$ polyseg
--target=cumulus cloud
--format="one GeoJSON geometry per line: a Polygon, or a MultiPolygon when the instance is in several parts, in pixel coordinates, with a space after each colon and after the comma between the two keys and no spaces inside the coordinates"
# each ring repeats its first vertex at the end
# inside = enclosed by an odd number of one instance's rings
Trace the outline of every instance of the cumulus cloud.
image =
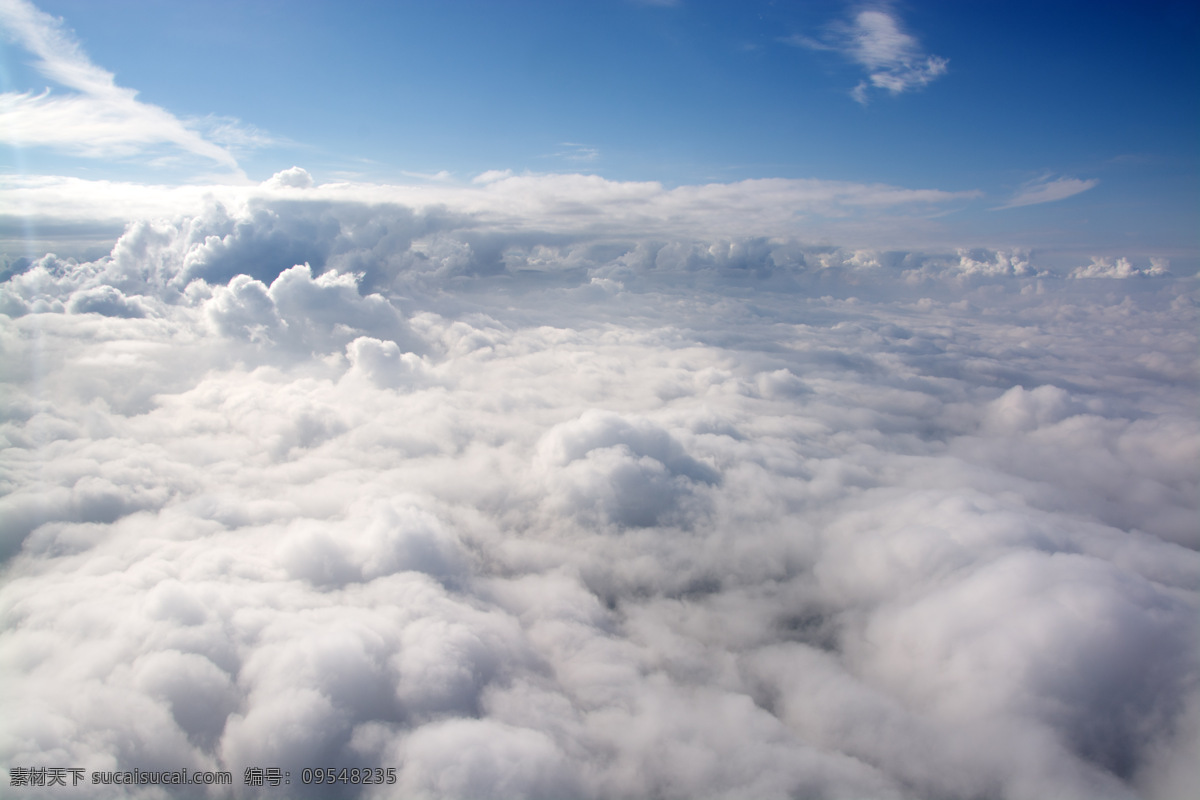
{"type": "Polygon", "coordinates": [[[1047,176],[1025,184],[1008,202],[995,210],[1000,210],[1061,200],[1092,189],[1100,182],[1096,179],[1086,180],[1065,177],[1055,178],[1047,176]]]}
{"type": "Polygon", "coordinates": [[[1070,278],[1095,278],[1118,279],[1141,277],[1160,277],[1170,274],[1168,259],[1150,257],[1148,267],[1141,268],[1135,267],[1129,259],[1124,257],[1112,258],[1093,257],[1090,264],[1073,269],[1070,274],[1070,278]]]}
{"type": "Polygon", "coordinates": [[[263,183],[263,187],[274,189],[292,188],[303,189],[311,188],[314,184],[312,176],[302,167],[294,167],[275,173],[272,177],[263,183]]]}
{"type": "MultiPolygon", "coordinates": [[[[257,187],[203,196],[149,189],[179,205],[129,222],[108,255],[89,261],[43,254],[0,282],[0,343],[6,358],[0,514],[1,761],[6,767],[231,770],[236,798],[272,795],[241,783],[248,765],[289,769],[292,795],[319,797],[835,797],[1173,798],[1193,778],[1198,690],[1200,427],[1195,419],[1196,309],[1188,280],[1070,281],[1022,250],[915,250],[817,245],[751,219],[780,198],[828,214],[946,200],[891,187],[782,181],[674,189],[576,176],[489,175],[470,186],[375,187],[319,184],[295,167],[257,187]],[[311,766],[396,769],[396,785],[304,787],[300,771],[311,766]]],[[[80,796],[119,797],[118,787],[89,787],[80,796]]]]}
{"type": "Polygon", "coordinates": [[[548,432],[539,445],[538,465],[546,474],[545,481],[564,496],[557,498],[556,511],[581,514],[589,518],[597,511],[603,519],[621,526],[652,527],[675,517],[681,504],[697,483],[712,484],[719,482],[719,472],[688,455],[676,439],[660,427],[644,420],[629,420],[615,414],[589,410],[578,419],[555,427],[548,432]]]}
{"type": "Polygon", "coordinates": [[[241,174],[235,156],[217,141],[242,145],[263,140],[262,134],[229,119],[202,121],[212,135],[202,135],[162,108],[136,100],[136,91],[118,86],[113,74],[93,64],[62,21],[41,11],[25,0],[3,0],[0,4],[0,24],[11,39],[37,58],[35,66],[43,75],[70,90],[70,94],[11,92],[0,94],[0,134],[8,143],[21,147],[50,147],[93,158],[127,157],[163,145],[241,174]]]}
{"type": "Polygon", "coordinates": [[[947,72],[948,59],[925,53],[918,40],[904,30],[893,12],[886,6],[858,10],[851,22],[834,24],[819,38],[796,35],[784,40],[791,44],[810,49],[834,51],[859,65],[868,72],[868,77],[856,85],[850,95],[864,106],[870,101],[872,90],[884,90],[893,95],[919,89],[947,72]]]}

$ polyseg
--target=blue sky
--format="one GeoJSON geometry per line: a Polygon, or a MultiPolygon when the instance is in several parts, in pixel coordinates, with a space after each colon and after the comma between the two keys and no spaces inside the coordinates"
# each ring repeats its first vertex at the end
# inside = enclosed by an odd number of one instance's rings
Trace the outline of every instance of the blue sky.
{"type": "MultiPolygon", "coordinates": [[[[884,4],[745,2],[454,2],[438,3],[208,2],[202,5],[146,0],[45,0],[36,7],[62,20],[61,29],[89,62],[208,141],[226,148],[247,180],[258,181],[297,163],[319,181],[420,182],[425,175],[462,183],[487,170],[596,174],[615,181],[657,181],[673,186],[763,178],[803,178],[978,193],[972,201],[943,210],[962,243],[1147,252],[1194,260],[1198,179],[1199,15],[1186,4],[955,2],[884,4]]],[[[151,142],[103,151],[37,135],[16,136],[9,127],[7,160],[16,172],[173,184],[219,181],[234,168],[188,144],[151,142]]],[[[50,90],[49,99],[80,94],[42,69],[10,19],[0,74],[5,94],[50,90]]],[[[84,125],[66,124],[84,143],[96,141],[84,125]]]]}

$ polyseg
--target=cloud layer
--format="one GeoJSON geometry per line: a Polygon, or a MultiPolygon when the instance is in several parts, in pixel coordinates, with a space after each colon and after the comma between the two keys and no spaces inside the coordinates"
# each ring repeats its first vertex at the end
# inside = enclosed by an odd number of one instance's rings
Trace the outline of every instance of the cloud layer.
{"type": "MultiPolygon", "coordinates": [[[[229,770],[279,765],[299,796],[526,797],[1186,797],[1200,725],[1196,631],[1200,430],[1194,415],[1196,331],[1191,283],[1160,272],[1150,280],[1062,280],[1013,252],[904,253],[807,245],[787,236],[699,231],[709,194],[562,176],[522,196],[532,179],[501,176],[470,192],[405,204],[386,186],[340,199],[293,169],[239,203],[213,197],[185,215],[132,222],[107,257],[84,263],[44,255],[0,283],[0,340],[7,362],[0,534],[0,653],[4,666],[0,758],[5,766],[229,770]],[[305,791],[300,770],[311,765],[396,768],[397,787],[305,791]],[[614,217],[578,213],[619,188],[614,217]]],[[[711,189],[738,214],[736,188],[711,189]]],[[[795,192],[814,188],[786,182],[751,188],[795,192]]],[[[855,190],[856,203],[889,195],[855,190]]]]}
{"type": "Polygon", "coordinates": [[[204,205],[236,209],[252,204],[297,203],[317,214],[322,203],[340,206],[401,207],[434,218],[454,216],[456,226],[512,234],[521,230],[556,242],[613,237],[629,242],[652,235],[667,241],[682,235],[691,238],[797,237],[820,241],[836,235],[858,244],[885,243],[890,247],[915,247],[946,238],[936,218],[979,197],[982,193],[810,179],[760,179],[669,188],[654,181],[616,181],[589,174],[514,174],[509,171],[488,171],[466,184],[450,182],[441,174],[419,185],[388,185],[344,182],[316,184],[306,170],[295,168],[280,172],[258,186],[222,185],[164,186],[49,176],[0,176],[0,247],[35,259],[45,250],[30,250],[32,239],[52,250],[74,239],[112,242],[129,220],[197,214],[204,205]]]}

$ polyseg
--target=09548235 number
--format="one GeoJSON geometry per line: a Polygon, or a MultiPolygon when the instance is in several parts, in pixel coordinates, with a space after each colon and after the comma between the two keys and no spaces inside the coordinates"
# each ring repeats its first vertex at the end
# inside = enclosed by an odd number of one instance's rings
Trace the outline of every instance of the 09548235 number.
{"type": "Polygon", "coordinates": [[[352,769],[322,768],[304,768],[301,773],[301,780],[304,785],[336,784],[334,783],[362,785],[386,784],[390,785],[396,783],[396,768],[356,768],[352,769]]]}

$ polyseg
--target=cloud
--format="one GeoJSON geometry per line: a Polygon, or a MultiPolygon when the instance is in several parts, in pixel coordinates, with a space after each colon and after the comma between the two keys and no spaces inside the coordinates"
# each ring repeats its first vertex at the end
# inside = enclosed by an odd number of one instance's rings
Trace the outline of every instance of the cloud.
{"type": "Polygon", "coordinates": [[[589,145],[570,142],[562,142],[558,145],[566,149],[553,154],[553,157],[562,158],[569,161],[576,162],[589,162],[596,161],[600,155],[599,150],[595,147],[589,145]]]}
{"type": "MultiPolygon", "coordinates": [[[[292,167],[258,185],[159,186],[47,176],[0,176],[0,220],[20,220],[10,226],[9,245],[0,236],[0,246],[22,253],[29,228],[77,229],[81,236],[102,225],[121,228],[127,220],[192,215],[214,198],[230,212],[281,194],[308,205],[316,215],[321,204],[397,205],[435,215],[443,212],[468,216],[489,229],[559,231],[570,238],[579,235],[690,237],[805,237],[819,241],[836,235],[863,246],[939,247],[947,236],[937,218],[945,212],[982,195],[977,190],[959,191],[811,179],[762,179],[667,188],[656,182],[617,181],[584,174],[515,174],[505,170],[486,171],[466,184],[438,180],[411,186],[337,182],[300,186],[308,181],[292,167]]],[[[314,255],[280,255],[300,263],[314,255]]],[[[298,229],[301,239],[312,234],[298,229]]]]}
{"type": "Polygon", "coordinates": [[[49,215],[97,214],[104,189],[117,209],[142,208],[106,256],[86,261],[41,254],[0,282],[0,344],[5,352],[0,551],[1,760],[7,765],[233,771],[266,764],[289,770],[298,797],[558,797],[1168,797],[1194,775],[1198,664],[1200,431],[1195,415],[1195,306],[1189,281],[1165,274],[1152,281],[1068,281],[1027,251],[817,245],[787,232],[795,209],[830,219],[949,201],[942,193],[855,184],[779,181],[669,189],[582,176],[491,175],[480,184],[398,187],[318,183],[296,166],[257,186],[186,190],[28,180],[21,198],[49,215]],[[315,765],[396,770],[396,785],[303,787],[300,770],[315,765]]]}
{"type": "Polygon", "coordinates": [[[654,527],[670,520],[686,525],[677,515],[698,484],[712,485],[719,482],[719,472],[687,455],[680,443],[665,430],[646,420],[627,420],[617,415],[590,410],[577,420],[557,426],[549,431],[539,445],[538,465],[546,474],[545,482],[556,487],[555,509],[557,513],[579,514],[590,519],[599,511],[600,520],[628,527],[654,527]]]}
{"type": "Polygon", "coordinates": [[[307,189],[315,185],[312,176],[303,168],[294,166],[294,167],[275,173],[272,177],[263,183],[264,187],[272,189],[281,189],[288,188],[307,189]]]}
{"type": "Polygon", "coordinates": [[[233,152],[250,150],[280,144],[284,141],[256,127],[233,117],[210,114],[203,117],[186,120],[185,123],[188,128],[200,132],[207,139],[233,152]]]}
{"type": "Polygon", "coordinates": [[[1100,182],[1096,179],[1084,180],[1072,178],[1052,178],[1047,176],[1025,184],[1018,193],[1005,204],[995,210],[1000,210],[1061,200],[1094,188],[1100,182]]]}
{"type": "Polygon", "coordinates": [[[407,171],[401,171],[405,176],[412,177],[427,181],[442,182],[447,182],[453,180],[453,176],[449,171],[441,170],[435,173],[426,173],[407,171]]]}
{"type": "Polygon", "coordinates": [[[488,170],[472,178],[472,183],[479,184],[487,184],[513,176],[512,170],[488,170]]]}
{"type": "Polygon", "coordinates": [[[1072,270],[1069,277],[1078,279],[1089,278],[1121,279],[1139,277],[1161,277],[1170,274],[1168,259],[1150,257],[1150,267],[1142,268],[1134,267],[1128,258],[1121,257],[1116,259],[1093,257],[1089,265],[1078,267],[1072,270]]]}
{"type": "Polygon", "coordinates": [[[4,0],[0,5],[0,23],[20,46],[37,57],[35,66],[44,76],[75,92],[68,94],[6,92],[0,96],[0,130],[7,142],[20,147],[44,146],[91,158],[119,158],[144,154],[161,145],[212,162],[236,174],[241,174],[235,157],[220,142],[237,145],[262,142],[262,134],[228,119],[202,121],[211,134],[207,138],[162,108],[136,100],[136,91],[117,86],[113,74],[93,64],[61,21],[41,11],[25,0],[4,0]]]}
{"type": "Polygon", "coordinates": [[[921,88],[947,72],[948,59],[926,54],[915,37],[904,31],[895,15],[886,6],[859,10],[851,22],[831,25],[823,36],[816,39],[797,34],[784,40],[791,44],[811,49],[837,52],[865,69],[869,75],[852,90],[851,95],[857,102],[865,105],[870,101],[872,90],[885,90],[893,95],[921,88]]]}

